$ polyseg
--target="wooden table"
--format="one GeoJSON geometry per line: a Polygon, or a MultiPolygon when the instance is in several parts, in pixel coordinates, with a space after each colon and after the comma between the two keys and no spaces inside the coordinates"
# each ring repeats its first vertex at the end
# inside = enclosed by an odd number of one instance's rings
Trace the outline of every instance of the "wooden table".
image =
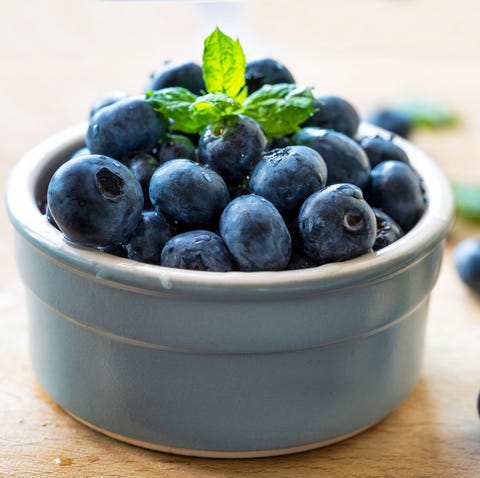
{"type": "MultiPolygon", "coordinates": [[[[119,2],[86,2],[82,0],[0,2],[1,105],[0,179],[3,185],[17,158],[46,136],[86,117],[93,98],[114,87],[138,92],[150,70],[170,56],[201,57],[200,39],[216,23],[243,38],[247,53],[271,54],[288,64],[301,82],[314,84],[347,97],[363,112],[381,103],[415,96],[440,101],[457,111],[461,119],[460,126],[443,131],[416,133],[412,140],[430,153],[453,179],[479,181],[480,127],[478,84],[480,69],[478,23],[480,8],[476,0],[454,2],[429,0],[404,2],[374,0],[355,3],[346,0],[297,2],[267,1],[216,4],[119,2]]],[[[475,406],[480,386],[480,301],[463,286],[455,272],[451,252],[456,242],[467,235],[480,235],[479,227],[457,221],[449,238],[441,275],[432,295],[423,372],[414,392],[398,409],[372,429],[337,445],[301,454],[275,458],[231,461],[181,457],[148,451],[114,441],[80,425],[64,413],[37,388],[29,363],[27,330],[23,294],[13,258],[12,230],[4,210],[0,212],[0,477],[68,476],[73,477],[229,477],[249,475],[264,477],[480,477],[480,423],[475,406]]]]}

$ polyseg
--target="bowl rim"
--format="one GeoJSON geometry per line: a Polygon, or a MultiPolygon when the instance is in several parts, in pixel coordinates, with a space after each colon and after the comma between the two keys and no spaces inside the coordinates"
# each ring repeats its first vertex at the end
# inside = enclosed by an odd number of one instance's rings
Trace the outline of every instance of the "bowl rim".
{"type": "MultiPolygon", "coordinates": [[[[200,292],[208,290],[217,294],[230,291],[255,291],[263,293],[287,291],[297,291],[303,293],[309,290],[321,291],[355,286],[366,281],[377,282],[412,265],[420,260],[444,240],[453,220],[454,212],[453,196],[449,182],[438,165],[422,151],[407,140],[394,136],[393,141],[405,150],[413,166],[422,177],[428,201],[427,209],[415,227],[394,243],[380,250],[343,262],[331,263],[311,268],[295,270],[250,272],[211,272],[176,269],[142,263],[128,259],[121,258],[89,248],[70,244],[64,239],[63,234],[52,226],[38,208],[35,197],[39,182],[54,162],[58,165],[61,157],[67,158],[69,154],[83,146],[87,123],[79,123],[50,136],[23,156],[10,173],[6,190],[6,206],[11,222],[19,233],[33,246],[63,267],[86,273],[109,283],[142,289],[166,291],[171,293],[190,291],[200,292]]],[[[359,136],[372,136],[377,135],[390,138],[392,133],[362,122],[359,129],[359,136]]]]}

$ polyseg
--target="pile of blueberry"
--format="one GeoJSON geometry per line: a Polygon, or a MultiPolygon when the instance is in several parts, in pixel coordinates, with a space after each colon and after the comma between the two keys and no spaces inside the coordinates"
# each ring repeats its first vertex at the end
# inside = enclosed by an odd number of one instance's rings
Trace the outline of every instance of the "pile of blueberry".
{"type": "MultiPolygon", "coordinates": [[[[175,131],[175,124],[157,111],[144,95],[132,96],[116,91],[102,96],[93,104],[84,148],[78,151],[54,173],[49,183],[45,212],[50,222],[61,230],[68,241],[139,261],[168,267],[207,271],[273,271],[312,267],[334,261],[344,261],[388,246],[414,227],[426,208],[426,199],[420,176],[412,167],[405,151],[393,141],[393,136],[358,137],[359,116],[352,104],[337,96],[315,96],[316,110],[294,133],[278,137],[267,137],[259,122],[243,114],[226,115],[211,123],[199,135],[175,131]]],[[[190,62],[169,62],[152,75],[147,91],[179,86],[198,94],[205,89],[200,65],[190,62]]],[[[267,84],[294,83],[294,78],[284,65],[267,58],[247,63],[245,79],[249,94],[267,84]]]]}

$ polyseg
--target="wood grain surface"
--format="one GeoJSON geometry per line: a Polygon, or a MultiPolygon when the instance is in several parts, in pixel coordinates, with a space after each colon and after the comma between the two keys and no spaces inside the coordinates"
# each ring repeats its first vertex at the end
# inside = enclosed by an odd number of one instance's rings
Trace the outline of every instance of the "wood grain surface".
{"type": "MultiPolygon", "coordinates": [[[[346,96],[365,114],[376,106],[416,98],[438,102],[458,112],[459,125],[443,130],[417,132],[411,139],[437,160],[452,180],[480,183],[480,97],[477,90],[480,76],[479,33],[480,4],[475,0],[458,2],[427,0],[302,1],[188,2],[130,2],[70,0],[26,0],[19,2],[0,0],[0,132],[0,179],[4,188],[9,172],[19,157],[48,135],[86,118],[93,99],[105,91],[118,88],[134,93],[142,89],[151,70],[170,57],[201,58],[201,39],[217,24],[230,34],[240,36],[249,57],[270,55],[288,64],[300,83],[316,85],[320,90],[346,96]]],[[[0,477],[137,477],[200,478],[249,476],[297,478],[308,477],[480,477],[480,421],[475,407],[480,385],[480,300],[466,289],[456,275],[451,253],[458,240],[471,235],[480,236],[480,227],[457,219],[448,241],[441,274],[432,295],[423,370],[415,390],[399,408],[375,427],[342,443],[314,451],[282,457],[240,460],[195,459],[148,451],[112,440],[77,423],[47,398],[37,386],[30,367],[24,295],[13,258],[13,232],[3,207],[0,219],[0,477]]]]}

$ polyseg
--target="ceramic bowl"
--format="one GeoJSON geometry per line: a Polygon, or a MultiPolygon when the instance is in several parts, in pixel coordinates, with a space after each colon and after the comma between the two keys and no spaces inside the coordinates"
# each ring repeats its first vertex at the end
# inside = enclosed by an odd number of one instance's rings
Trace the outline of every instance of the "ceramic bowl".
{"type": "MultiPolygon", "coordinates": [[[[429,204],[426,213],[411,231],[395,243],[379,251],[349,261],[296,271],[218,273],[178,270],[143,264],[66,243],[61,233],[51,226],[38,209],[53,171],[84,143],[85,124],[81,124],[53,136],[25,156],[12,172],[7,189],[7,206],[15,231],[16,254],[20,275],[25,285],[29,319],[31,362],[40,386],[59,405],[82,423],[120,440],[156,450],[181,454],[212,457],[253,457],[286,454],[315,448],[345,439],[372,426],[400,405],[414,387],[421,369],[429,296],[439,273],[446,234],[453,215],[453,203],[448,182],[435,163],[408,142],[397,140],[410,156],[412,164],[423,177],[429,204]]],[[[362,125],[362,134],[383,133],[369,125],[362,125]]]]}

